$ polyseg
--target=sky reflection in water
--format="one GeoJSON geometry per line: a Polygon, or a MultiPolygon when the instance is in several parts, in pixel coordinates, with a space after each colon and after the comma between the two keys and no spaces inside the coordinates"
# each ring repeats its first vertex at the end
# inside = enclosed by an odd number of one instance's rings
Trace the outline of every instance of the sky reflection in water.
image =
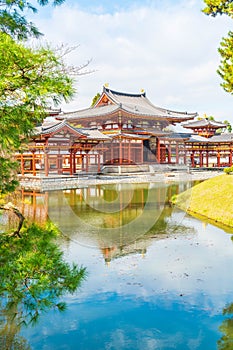
{"type": "MultiPolygon", "coordinates": [[[[103,203],[97,200],[101,197],[108,206],[106,198],[114,188],[104,186],[105,190],[96,194],[94,188],[89,197],[83,195],[83,190],[50,193],[48,204],[50,218],[61,225],[65,239],[60,242],[64,250],[66,259],[86,266],[89,273],[87,279],[75,295],[65,297],[69,307],[65,313],[50,312],[41,316],[38,326],[21,330],[21,334],[29,341],[32,349],[54,350],[61,349],[83,350],[96,349],[217,349],[217,342],[222,335],[218,328],[227,317],[222,315],[223,308],[229,303],[233,303],[233,276],[231,269],[233,262],[233,244],[230,234],[219,228],[190,217],[166,204],[167,197],[177,191],[177,187],[161,189],[155,188],[150,189],[154,202],[147,208],[150,214],[155,210],[157,216],[149,230],[141,236],[136,235],[136,239],[128,238],[120,227],[111,234],[108,227],[121,218],[125,225],[135,220],[135,215],[145,208],[145,202],[141,206],[139,197],[148,202],[147,184],[138,188],[131,198],[131,204],[126,206],[122,213],[110,213],[103,209],[103,203]],[[73,215],[80,217],[83,225],[81,230],[72,219],[73,215]],[[110,225],[101,233],[104,223],[110,225]]],[[[98,191],[104,189],[99,187],[98,191]]]]}

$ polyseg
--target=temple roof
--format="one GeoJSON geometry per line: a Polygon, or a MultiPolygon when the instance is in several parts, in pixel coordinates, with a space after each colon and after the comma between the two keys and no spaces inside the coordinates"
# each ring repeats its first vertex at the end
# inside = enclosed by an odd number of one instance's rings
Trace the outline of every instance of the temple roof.
{"type": "Polygon", "coordinates": [[[48,135],[53,135],[57,133],[63,129],[70,130],[73,134],[75,136],[93,140],[106,140],[110,138],[107,135],[103,134],[97,129],[86,129],[76,128],[70,125],[67,121],[68,120],[62,120],[64,121],[46,123],[40,126],[41,127],[36,127],[34,131],[34,136],[43,135],[43,136],[48,135]]]}
{"type": "Polygon", "coordinates": [[[174,132],[173,132],[172,132],[166,136],[165,137],[166,139],[183,140],[189,139],[191,137],[191,133],[174,132]]]}
{"type": "Polygon", "coordinates": [[[96,117],[108,115],[113,113],[119,110],[119,106],[115,105],[106,105],[108,106],[104,106],[96,108],[88,108],[77,111],[64,113],[57,116],[57,119],[65,119],[70,120],[87,118],[91,118],[91,119],[96,117]]]}
{"type": "Polygon", "coordinates": [[[223,134],[213,136],[210,140],[212,142],[233,142],[233,133],[221,133],[223,134]]]}
{"type": "Polygon", "coordinates": [[[226,124],[219,122],[218,122],[204,118],[199,120],[193,121],[191,121],[186,123],[182,123],[182,126],[185,128],[195,128],[193,129],[200,128],[212,128],[216,129],[221,128],[226,128],[226,124]]]}
{"type": "Polygon", "coordinates": [[[211,139],[209,139],[205,137],[198,135],[192,135],[187,141],[186,139],[186,143],[209,143],[211,139]]]}
{"type": "Polygon", "coordinates": [[[33,135],[48,135],[53,134],[57,132],[63,128],[66,127],[73,131],[74,132],[79,132],[79,134],[83,134],[84,137],[86,135],[81,132],[83,131],[78,131],[77,128],[72,127],[70,124],[68,124],[66,120],[62,120],[64,121],[60,121],[45,123],[40,126],[35,128],[34,131],[33,135]]]}
{"type": "Polygon", "coordinates": [[[48,107],[45,111],[48,116],[55,116],[61,113],[61,109],[51,108],[53,107],[48,107]]]}
{"type": "Polygon", "coordinates": [[[120,138],[120,137],[124,138],[138,140],[136,139],[141,140],[145,140],[150,138],[152,136],[150,135],[135,134],[127,133],[123,133],[120,132],[116,133],[110,136],[114,139],[115,138],[120,138]]]}
{"type": "Polygon", "coordinates": [[[233,133],[221,133],[223,134],[215,135],[209,139],[198,135],[193,135],[185,142],[190,143],[222,143],[227,142],[225,143],[232,142],[233,144],[233,133]]]}
{"type": "Polygon", "coordinates": [[[102,133],[97,129],[77,129],[80,130],[86,135],[87,135],[87,139],[98,140],[106,140],[110,139],[109,135],[104,134],[102,133]]]}
{"type": "Polygon", "coordinates": [[[120,111],[135,117],[151,118],[151,117],[160,119],[167,120],[174,122],[186,121],[192,119],[197,116],[196,112],[194,113],[180,112],[167,109],[159,107],[153,105],[146,96],[145,92],[138,94],[133,94],[114,91],[104,87],[102,94],[99,99],[96,103],[94,107],[89,108],[73,112],[64,113],[58,116],[58,119],[66,118],[68,120],[77,121],[83,119],[87,119],[106,116],[110,114],[114,114],[120,111]]]}

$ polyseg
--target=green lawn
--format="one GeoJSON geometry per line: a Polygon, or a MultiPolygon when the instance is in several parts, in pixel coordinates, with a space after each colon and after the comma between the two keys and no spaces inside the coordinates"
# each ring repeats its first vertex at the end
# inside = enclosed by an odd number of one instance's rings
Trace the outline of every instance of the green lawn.
{"type": "Polygon", "coordinates": [[[198,214],[206,217],[222,224],[233,227],[233,175],[224,174],[205,181],[178,195],[175,200],[175,204],[180,208],[191,214],[198,214]]]}

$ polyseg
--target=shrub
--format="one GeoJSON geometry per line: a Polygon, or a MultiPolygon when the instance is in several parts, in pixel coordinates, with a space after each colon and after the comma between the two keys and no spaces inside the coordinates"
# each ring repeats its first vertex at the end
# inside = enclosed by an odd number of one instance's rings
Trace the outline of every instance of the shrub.
{"type": "Polygon", "coordinates": [[[229,175],[232,171],[233,173],[233,166],[225,168],[224,167],[224,172],[229,175]]]}

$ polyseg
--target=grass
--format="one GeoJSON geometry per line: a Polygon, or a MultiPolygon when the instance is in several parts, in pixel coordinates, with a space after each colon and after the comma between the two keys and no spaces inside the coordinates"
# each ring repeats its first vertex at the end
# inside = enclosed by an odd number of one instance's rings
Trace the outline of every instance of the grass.
{"type": "Polygon", "coordinates": [[[175,203],[178,207],[187,212],[191,214],[196,214],[204,216],[214,221],[228,226],[233,227],[233,175],[224,174],[205,181],[178,195],[175,199],[175,203]]]}

